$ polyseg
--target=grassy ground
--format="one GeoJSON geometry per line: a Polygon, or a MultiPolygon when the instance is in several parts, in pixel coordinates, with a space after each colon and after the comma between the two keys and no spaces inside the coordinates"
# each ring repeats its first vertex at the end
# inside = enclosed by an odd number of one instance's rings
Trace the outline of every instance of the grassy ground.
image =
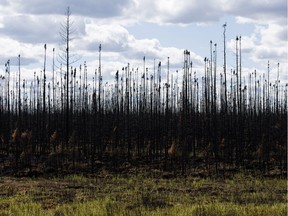
{"type": "Polygon", "coordinates": [[[0,215],[84,215],[178,215],[273,215],[287,215],[287,179],[258,178],[245,174],[236,174],[229,178],[224,179],[218,178],[204,178],[194,177],[163,179],[165,178],[154,178],[137,175],[127,176],[113,175],[102,173],[102,175],[86,177],[76,175],[54,178],[22,178],[4,177],[0,178],[0,215]]]}

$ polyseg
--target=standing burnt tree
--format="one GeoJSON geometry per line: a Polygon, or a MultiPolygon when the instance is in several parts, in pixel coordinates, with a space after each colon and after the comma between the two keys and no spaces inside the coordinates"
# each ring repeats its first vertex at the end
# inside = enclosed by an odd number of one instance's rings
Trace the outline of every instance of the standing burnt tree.
{"type": "Polygon", "coordinates": [[[72,55],[70,49],[70,44],[73,39],[73,35],[76,31],[73,26],[73,21],[71,17],[71,14],[70,7],[68,7],[66,13],[65,12],[66,17],[66,21],[61,24],[60,34],[59,32],[61,38],[64,45],[63,49],[62,47],[62,52],[59,56],[59,60],[60,64],[65,66],[65,70],[67,70],[63,72],[65,73],[64,79],[66,79],[66,81],[64,85],[65,87],[66,92],[65,99],[66,97],[65,110],[65,142],[66,146],[68,144],[69,136],[71,128],[71,119],[73,118],[72,113],[72,111],[69,102],[70,104],[70,95],[71,89],[69,88],[70,80],[72,81],[73,77],[70,78],[70,66],[78,60],[75,55],[72,55]]]}

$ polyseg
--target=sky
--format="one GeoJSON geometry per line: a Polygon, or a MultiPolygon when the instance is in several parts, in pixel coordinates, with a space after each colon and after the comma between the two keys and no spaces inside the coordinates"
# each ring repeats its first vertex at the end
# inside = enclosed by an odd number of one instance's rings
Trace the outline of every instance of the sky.
{"type": "Polygon", "coordinates": [[[18,55],[21,56],[21,75],[23,79],[32,80],[34,72],[43,71],[44,59],[44,44],[47,44],[47,63],[46,67],[48,82],[51,77],[52,71],[53,48],[55,48],[56,67],[59,72],[59,58],[64,46],[59,33],[62,25],[66,21],[65,13],[69,5],[73,22],[73,31],[71,45],[71,55],[75,60],[74,67],[78,67],[86,61],[89,73],[91,76],[98,67],[98,59],[99,43],[101,46],[103,80],[112,81],[116,71],[121,69],[129,63],[131,68],[143,70],[143,59],[145,55],[146,66],[151,73],[155,63],[161,61],[163,68],[167,68],[167,58],[169,58],[171,72],[178,70],[181,71],[183,67],[183,50],[189,50],[194,69],[200,77],[204,70],[204,58],[210,56],[210,41],[217,44],[217,74],[223,73],[223,30],[223,24],[226,23],[227,71],[235,70],[235,38],[241,36],[242,66],[244,76],[256,70],[260,74],[266,73],[269,60],[271,80],[276,80],[279,62],[280,79],[282,84],[288,83],[287,42],[287,0],[236,0],[188,0],[80,0],[59,0],[55,1],[47,0],[0,0],[0,76],[5,74],[5,63],[10,60],[12,73],[17,71],[18,55]]]}

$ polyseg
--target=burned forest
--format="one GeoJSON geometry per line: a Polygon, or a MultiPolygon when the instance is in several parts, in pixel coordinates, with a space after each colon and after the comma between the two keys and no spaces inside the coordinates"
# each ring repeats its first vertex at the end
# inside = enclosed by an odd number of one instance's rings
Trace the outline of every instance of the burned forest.
{"type": "Polygon", "coordinates": [[[64,38],[66,45],[65,62],[58,68],[54,69],[54,48],[53,52],[53,70],[46,70],[46,44],[43,51],[44,61],[43,70],[35,72],[33,80],[24,80],[21,71],[21,57],[19,54],[17,67],[11,67],[10,60],[5,63],[5,73],[0,76],[0,175],[33,175],[49,173],[93,173],[105,168],[115,172],[122,172],[126,167],[145,168],[152,170],[156,169],[182,175],[193,173],[203,173],[207,175],[228,173],[235,170],[256,171],[265,174],[274,172],[278,175],[287,175],[287,84],[279,81],[280,63],[271,70],[269,61],[265,73],[254,71],[243,74],[241,50],[241,37],[235,37],[236,55],[228,58],[235,58],[235,68],[230,70],[226,65],[225,30],[224,34],[224,63],[217,60],[217,45],[210,41],[210,53],[205,57],[201,71],[194,69],[193,60],[188,50],[183,51],[183,64],[176,72],[170,68],[170,62],[174,60],[168,57],[166,62],[144,59],[141,66],[133,67],[128,63],[122,68],[114,72],[114,80],[105,81],[102,69],[101,52],[105,52],[105,47],[99,46],[99,52],[94,55],[99,57],[99,64],[94,72],[88,71],[87,62],[73,66],[69,58],[69,29],[64,30],[64,38]],[[277,74],[277,80],[270,79],[272,72],[277,74]],[[155,67],[147,68],[147,61],[155,67]],[[46,79],[49,72],[52,78],[46,79]],[[224,66],[220,71],[218,64],[224,66]]]}

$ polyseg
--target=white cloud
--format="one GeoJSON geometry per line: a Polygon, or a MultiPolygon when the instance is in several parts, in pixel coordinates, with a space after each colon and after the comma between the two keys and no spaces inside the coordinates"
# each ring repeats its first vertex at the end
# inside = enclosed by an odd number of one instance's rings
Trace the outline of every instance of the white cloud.
{"type": "MultiPolygon", "coordinates": [[[[20,42],[35,44],[40,43],[44,44],[45,43],[56,43],[59,39],[59,35],[61,24],[65,24],[65,20],[63,16],[43,15],[38,16],[26,14],[21,14],[19,15],[11,15],[3,17],[1,23],[2,27],[0,29],[0,35],[8,36],[20,42]]],[[[80,17],[71,17],[72,29],[78,30],[73,33],[73,37],[79,37],[85,34],[85,30],[84,19],[80,17]]]]}
{"type": "Polygon", "coordinates": [[[127,7],[134,2],[133,1],[127,0],[109,0],[111,1],[101,0],[96,1],[92,0],[87,0],[83,1],[73,0],[50,1],[44,0],[25,0],[25,3],[20,1],[14,0],[10,0],[11,5],[14,9],[20,13],[38,14],[63,14],[69,5],[75,15],[80,15],[90,17],[113,17],[118,16],[122,14],[123,8],[127,7]]]}
{"type": "MultiPolygon", "coordinates": [[[[44,53],[44,49],[43,46],[31,44],[21,43],[17,41],[10,38],[8,38],[2,37],[4,38],[0,38],[0,44],[2,44],[0,58],[6,62],[9,59],[13,59],[19,55],[20,54],[23,58],[30,59],[32,60],[29,62],[37,62],[39,61],[41,57],[41,53],[44,53]],[[6,59],[6,60],[3,59],[7,58],[6,59]]],[[[16,63],[10,62],[14,65],[16,63]]],[[[3,66],[3,62],[1,62],[2,64],[3,66]]]]}
{"type": "MultiPolygon", "coordinates": [[[[154,60],[163,62],[163,68],[169,55],[172,65],[181,69],[183,62],[183,50],[179,47],[168,47],[161,45],[161,38],[145,38],[139,39],[129,32],[127,27],[137,23],[147,22],[156,23],[161,29],[161,25],[183,25],[188,28],[190,23],[197,23],[204,24],[217,22],[225,15],[236,17],[237,24],[252,24],[256,27],[251,35],[242,35],[242,52],[254,63],[265,69],[268,59],[273,64],[280,62],[281,70],[287,71],[287,9],[285,0],[270,1],[266,0],[247,1],[243,0],[235,1],[222,0],[212,1],[161,0],[157,1],[147,0],[96,1],[90,0],[85,1],[69,0],[58,1],[36,0],[19,1],[15,0],[3,0],[0,4],[0,41],[1,47],[0,60],[2,64],[4,60],[20,55],[26,58],[26,64],[30,67],[40,68],[43,63],[44,43],[48,44],[49,57],[47,62],[51,63],[52,48],[55,47],[58,55],[60,48],[60,39],[59,35],[60,23],[65,20],[64,13],[69,4],[77,31],[70,51],[83,57],[77,64],[87,60],[89,66],[89,70],[93,73],[98,64],[97,59],[98,47],[101,42],[103,49],[103,70],[108,77],[129,62],[132,67],[141,67],[143,56],[147,58],[147,66],[153,68],[154,60]],[[34,63],[38,60],[38,65],[34,63]]],[[[202,72],[203,58],[197,52],[197,48],[191,51],[191,58],[196,69],[202,72]]],[[[231,50],[235,50],[235,41],[230,39],[228,46],[231,50]]],[[[182,38],[175,38],[176,41],[182,38]]],[[[209,28],[209,25],[204,27],[209,28]]]]}
{"type": "MultiPolygon", "coordinates": [[[[118,70],[130,63],[131,68],[142,70],[143,62],[143,57],[146,56],[146,67],[152,72],[154,65],[154,58],[157,65],[160,60],[162,62],[162,66],[166,69],[167,65],[167,58],[170,57],[171,71],[181,70],[183,66],[183,50],[175,47],[166,47],[162,46],[159,40],[155,38],[147,39],[138,39],[131,35],[127,29],[123,26],[114,24],[112,25],[102,24],[94,21],[86,24],[86,36],[76,41],[74,49],[92,60],[88,63],[89,70],[93,72],[98,66],[98,55],[99,45],[102,44],[102,64],[105,79],[113,79],[114,73],[118,70]]],[[[195,53],[191,52],[191,58],[194,60],[195,68],[203,65],[203,58],[195,53]]]]}
{"type": "Polygon", "coordinates": [[[135,4],[131,7],[130,14],[131,14],[139,19],[162,24],[186,24],[198,22],[216,22],[225,14],[236,16],[241,16],[253,19],[269,20],[281,17],[284,18],[287,16],[286,0],[267,1],[269,0],[262,1],[262,0],[251,1],[241,0],[237,1],[219,0],[211,0],[201,1],[193,0],[189,1],[183,0],[160,0],[156,1],[150,0],[135,0],[135,4]]]}
{"type": "MultiPolygon", "coordinates": [[[[287,60],[288,56],[287,45],[287,25],[283,26],[278,23],[271,22],[271,23],[257,21],[254,31],[251,35],[247,35],[242,37],[242,48],[243,53],[249,54],[251,60],[259,67],[263,69],[267,67],[267,62],[270,61],[272,65],[277,65],[278,62],[280,62],[282,66],[283,70],[287,71],[288,67],[287,60]]],[[[235,52],[235,40],[230,40],[228,43],[228,47],[235,52]]],[[[238,18],[238,21],[243,22],[254,22],[254,20],[248,19],[238,18]]]]}

